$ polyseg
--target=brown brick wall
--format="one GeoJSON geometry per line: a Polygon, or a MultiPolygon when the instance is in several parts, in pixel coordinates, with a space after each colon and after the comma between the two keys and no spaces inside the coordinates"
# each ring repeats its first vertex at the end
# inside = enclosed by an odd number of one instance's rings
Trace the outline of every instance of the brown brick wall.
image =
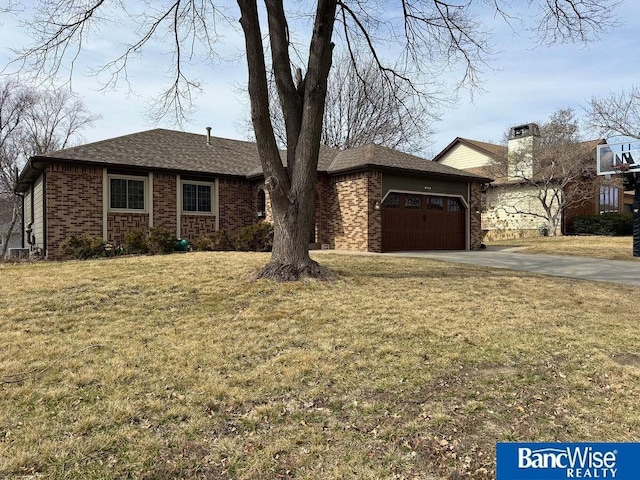
{"type": "Polygon", "coordinates": [[[220,217],[219,228],[232,233],[255,222],[255,211],[253,208],[252,188],[250,183],[246,180],[226,179],[219,179],[219,211],[220,217]]]}
{"type": "Polygon", "coordinates": [[[103,233],[102,199],[103,179],[102,169],[88,166],[62,165],[49,164],[46,168],[46,214],[47,258],[52,259],[62,258],[59,248],[60,243],[71,234],[83,234],[102,237],[103,233]]]}
{"type": "Polygon", "coordinates": [[[382,173],[373,171],[368,173],[368,224],[368,251],[373,252],[382,252],[382,222],[380,209],[375,209],[376,202],[382,202],[382,173]]]}
{"type": "Polygon", "coordinates": [[[192,215],[183,213],[181,216],[181,237],[192,241],[206,234],[215,232],[215,216],[211,215],[192,215]]]}
{"type": "Polygon", "coordinates": [[[380,212],[374,209],[375,202],[381,200],[381,176],[379,172],[368,171],[336,176],[331,179],[327,188],[328,235],[331,248],[359,251],[371,251],[378,252],[381,248],[381,227],[380,212]]]}
{"type": "Polygon", "coordinates": [[[332,245],[332,239],[330,233],[330,223],[332,202],[331,191],[331,181],[329,177],[324,175],[318,177],[316,188],[316,242],[321,246],[324,244],[332,245]]]}
{"type": "Polygon", "coordinates": [[[481,226],[481,213],[484,209],[485,196],[482,192],[482,184],[478,183],[471,183],[469,206],[470,210],[469,214],[470,218],[469,226],[470,230],[470,241],[469,246],[470,250],[479,250],[482,243],[483,237],[481,226]]]}
{"type": "Polygon", "coordinates": [[[109,213],[107,216],[107,241],[115,246],[123,245],[126,234],[132,230],[137,229],[148,231],[149,215],[140,213],[109,213]]]}
{"type": "Polygon", "coordinates": [[[162,227],[167,229],[175,235],[177,228],[177,202],[176,198],[177,178],[176,174],[162,173],[153,173],[153,223],[154,227],[162,227]]]}

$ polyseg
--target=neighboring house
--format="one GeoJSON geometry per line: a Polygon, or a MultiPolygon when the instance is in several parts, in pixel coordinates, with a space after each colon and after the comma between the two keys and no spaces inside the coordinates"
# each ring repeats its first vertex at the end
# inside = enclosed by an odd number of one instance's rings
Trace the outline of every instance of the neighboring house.
{"type": "MultiPolygon", "coordinates": [[[[62,258],[58,246],[73,233],[97,236],[115,245],[121,244],[127,232],[137,228],[146,229],[162,226],[171,230],[178,238],[195,239],[204,234],[222,229],[232,233],[248,225],[271,218],[268,196],[263,189],[264,181],[255,143],[161,129],[154,129],[32,157],[19,177],[17,191],[23,195],[25,223],[31,246],[50,259],[62,258]]],[[[490,178],[463,171],[377,145],[372,144],[343,151],[322,147],[319,159],[316,195],[316,225],[309,237],[316,247],[377,252],[399,250],[439,249],[478,249],[481,243],[481,200],[490,178]]]]}
{"type": "MultiPolygon", "coordinates": [[[[533,145],[539,128],[534,123],[515,127],[511,129],[507,146],[497,145],[458,137],[440,152],[432,161],[448,166],[461,169],[471,173],[493,177],[495,180],[488,189],[485,201],[486,208],[482,215],[483,239],[513,238],[537,235],[547,226],[542,205],[537,199],[538,189],[518,179],[522,172],[515,171],[517,163],[511,161],[514,155],[533,150],[533,145]],[[506,171],[501,176],[496,174],[496,165],[509,159],[506,171]]],[[[583,179],[585,190],[593,193],[576,204],[569,202],[561,212],[557,204],[551,205],[561,216],[558,233],[567,234],[573,233],[573,223],[577,215],[592,214],[622,211],[623,205],[622,183],[620,179],[607,180],[602,177],[595,176],[595,156],[596,146],[605,140],[596,140],[582,143],[593,153],[593,171],[587,168],[583,179]]]]}
{"type": "Polygon", "coordinates": [[[13,205],[10,200],[0,197],[0,255],[8,241],[7,250],[7,255],[9,255],[9,249],[18,248],[22,246],[21,242],[22,238],[20,217],[14,226],[10,237],[8,234],[11,223],[13,205]]]}
{"type": "Polygon", "coordinates": [[[8,242],[7,256],[9,253],[9,249],[16,248],[21,248],[22,244],[22,236],[21,227],[19,223],[17,223],[14,228],[11,236],[7,239],[7,235],[9,228],[9,224],[0,224],[0,254],[4,248],[6,242],[8,242]]]}

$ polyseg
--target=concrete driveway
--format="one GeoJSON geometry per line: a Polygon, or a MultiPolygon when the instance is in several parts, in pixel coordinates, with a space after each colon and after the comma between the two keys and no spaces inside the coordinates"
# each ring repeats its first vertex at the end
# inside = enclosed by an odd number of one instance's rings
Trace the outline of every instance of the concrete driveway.
{"type": "Polygon", "coordinates": [[[488,249],[476,251],[432,251],[398,252],[382,254],[396,256],[429,258],[448,262],[469,264],[523,271],[547,275],[636,286],[640,286],[640,261],[625,261],[596,259],[588,257],[545,255],[519,253],[513,248],[489,247],[488,249]]]}

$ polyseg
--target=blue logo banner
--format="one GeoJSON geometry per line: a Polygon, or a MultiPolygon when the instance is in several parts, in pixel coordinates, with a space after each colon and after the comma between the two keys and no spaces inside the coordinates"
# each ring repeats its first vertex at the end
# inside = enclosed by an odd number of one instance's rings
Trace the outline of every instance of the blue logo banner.
{"type": "Polygon", "coordinates": [[[543,480],[576,479],[601,479],[634,480],[640,479],[640,443],[496,443],[496,480],[543,480]]]}

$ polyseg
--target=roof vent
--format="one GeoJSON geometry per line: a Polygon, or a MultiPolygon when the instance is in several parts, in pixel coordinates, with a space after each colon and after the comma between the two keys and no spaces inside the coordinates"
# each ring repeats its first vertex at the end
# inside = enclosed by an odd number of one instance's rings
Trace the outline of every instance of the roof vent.
{"type": "Polygon", "coordinates": [[[207,133],[207,145],[211,145],[211,127],[206,127],[207,133]]]}

